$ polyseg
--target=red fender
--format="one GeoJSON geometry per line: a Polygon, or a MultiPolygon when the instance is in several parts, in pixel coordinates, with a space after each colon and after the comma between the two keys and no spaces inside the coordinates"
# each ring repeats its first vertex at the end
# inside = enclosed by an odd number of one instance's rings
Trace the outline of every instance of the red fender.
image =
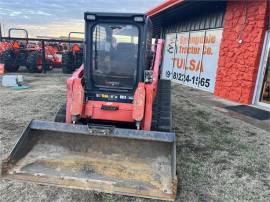
{"type": "Polygon", "coordinates": [[[152,85],[145,85],[146,93],[146,98],[145,111],[144,118],[142,126],[143,130],[151,131],[149,130],[151,130],[152,116],[152,108],[154,100],[155,95],[154,94],[154,89],[152,85]]]}
{"type": "Polygon", "coordinates": [[[80,52],[80,48],[81,49],[79,45],[78,44],[74,44],[71,49],[73,54],[77,52],[80,52]]]}
{"type": "Polygon", "coordinates": [[[5,64],[0,64],[0,75],[3,75],[5,70],[4,65],[5,64]]]}
{"type": "Polygon", "coordinates": [[[77,78],[73,80],[72,96],[71,109],[70,109],[72,117],[73,116],[81,116],[82,114],[84,99],[84,90],[82,86],[82,80],[81,78],[77,78]]]}
{"type": "Polygon", "coordinates": [[[145,84],[141,82],[138,84],[138,88],[136,90],[134,95],[133,108],[132,118],[136,121],[142,121],[143,117],[144,119],[145,100],[145,84]]]}
{"type": "Polygon", "coordinates": [[[14,41],[12,45],[13,48],[15,49],[19,49],[20,48],[20,44],[16,41],[14,41]]]}
{"type": "Polygon", "coordinates": [[[71,77],[67,79],[67,93],[66,112],[66,123],[71,123],[72,121],[72,116],[75,115],[82,115],[83,110],[84,98],[84,90],[81,81],[83,74],[83,68],[84,70],[83,64],[80,68],[75,71],[71,77]]]}

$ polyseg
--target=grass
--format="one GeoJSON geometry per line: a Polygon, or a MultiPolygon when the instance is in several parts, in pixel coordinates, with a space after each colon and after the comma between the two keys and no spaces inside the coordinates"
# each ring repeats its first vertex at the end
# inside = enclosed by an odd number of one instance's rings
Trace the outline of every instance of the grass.
{"type": "Polygon", "coordinates": [[[179,189],[181,190],[179,196],[179,201],[270,201],[270,196],[265,200],[265,194],[263,189],[270,187],[269,181],[265,180],[270,173],[269,156],[262,159],[265,153],[269,155],[269,151],[264,149],[260,151],[260,145],[254,144],[253,140],[248,139],[257,137],[258,133],[249,129],[243,130],[241,127],[241,122],[221,115],[206,107],[193,103],[193,106],[173,106],[176,111],[181,111],[180,115],[174,115],[177,122],[182,124],[180,125],[176,124],[175,129],[178,137],[177,150],[177,169],[179,177],[179,189]],[[261,183],[263,187],[259,186],[257,187],[256,183],[261,183]]]}
{"type": "MultiPolygon", "coordinates": [[[[209,105],[201,103],[200,96],[198,99],[199,91],[178,85],[173,87],[173,114],[174,126],[177,136],[177,166],[178,184],[177,201],[185,202],[236,201],[252,201],[270,202],[270,146],[270,137],[269,133],[254,127],[240,120],[234,119],[227,115],[213,108],[209,105]]],[[[46,90],[51,92],[50,96],[44,93],[44,86],[48,86],[43,80],[39,79],[35,82],[35,88],[39,91],[33,91],[27,98],[17,99],[18,95],[1,90],[3,106],[7,106],[2,111],[2,127],[2,134],[1,139],[4,144],[5,148],[11,148],[18,137],[20,130],[24,128],[26,123],[33,118],[39,118],[53,120],[54,113],[65,98],[64,93],[52,88],[46,90]],[[18,108],[16,113],[11,113],[13,105],[18,108]],[[38,108],[42,108],[43,115],[41,112],[38,108]],[[15,100],[19,100],[17,104],[15,100]]],[[[0,201],[81,201],[134,201],[138,202],[155,201],[142,198],[107,194],[88,191],[58,188],[46,186],[39,186],[29,183],[30,184],[1,181],[0,191],[2,191],[0,201]]],[[[59,79],[57,74],[53,79],[54,80],[59,79]]],[[[49,74],[50,80],[44,80],[47,82],[52,80],[49,74]]]]}

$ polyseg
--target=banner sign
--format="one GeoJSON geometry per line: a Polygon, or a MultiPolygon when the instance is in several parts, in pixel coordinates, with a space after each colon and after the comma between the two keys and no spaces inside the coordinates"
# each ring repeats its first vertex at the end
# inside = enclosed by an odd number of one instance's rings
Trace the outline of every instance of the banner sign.
{"type": "Polygon", "coordinates": [[[162,68],[162,79],[169,79],[175,82],[185,85],[205,90],[210,92],[214,91],[216,71],[218,64],[219,49],[221,41],[222,33],[223,29],[217,29],[213,30],[196,31],[188,32],[184,32],[175,34],[167,34],[164,52],[164,56],[162,68]]]}
{"type": "Polygon", "coordinates": [[[163,61],[162,74],[160,75],[164,75],[164,79],[171,79],[172,77],[173,66],[174,66],[173,62],[171,58],[174,58],[175,54],[176,44],[176,34],[174,33],[172,34],[167,34],[165,40],[165,51],[163,57],[163,61]]]}
{"type": "Polygon", "coordinates": [[[176,45],[175,54],[173,58],[171,60],[173,61],[174,65],[172,79],[175,82],[183,84],[185,81],[185,75],[186,69],[187,57],[188,55],[186,50],[184,49],[188,48],[188,44],[189,32],[185,32],[181,33],[178,33],[176,36],[176,45]]]}

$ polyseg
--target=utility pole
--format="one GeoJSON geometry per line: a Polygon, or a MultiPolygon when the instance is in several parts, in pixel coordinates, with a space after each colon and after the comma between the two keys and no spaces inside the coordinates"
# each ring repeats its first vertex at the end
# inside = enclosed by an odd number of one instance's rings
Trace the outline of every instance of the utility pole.
{"type": "Polygon", "coordinates": [[[2,24],[0,22],[0,43],[2,40],[2,24]]]}
{"type": "Polygon", "coordinates": [[[2,18],[2,24],[1,22],[2,26],[1,29],[2,27],[2,34],[4,34],[0,36],[5,37],[5,24],[3,16],[2,18]]]}

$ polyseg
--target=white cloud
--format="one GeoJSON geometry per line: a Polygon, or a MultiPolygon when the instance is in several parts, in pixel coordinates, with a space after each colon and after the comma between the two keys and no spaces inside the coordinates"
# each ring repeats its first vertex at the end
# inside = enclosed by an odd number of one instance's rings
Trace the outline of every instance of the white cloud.
{"type": "Polygon", "coordinates": [[[37,15],[49,16],[53,15],[52,14],[38,10],[39,11],[34,12],[36,11],[32,12],[32,14],[37,15]]]}
{"type": "Polygon", "coordinates": [[[26,19],[30,19],[30,17],[26,15],[23,15],[23,18],[26,19]]]}
{"type": "Polygon", "coordinates": [[[13,11],[9,13],[9,16],[14,17],[15,17],[22,14],[22,12],[18,11],[13,11]]]}

